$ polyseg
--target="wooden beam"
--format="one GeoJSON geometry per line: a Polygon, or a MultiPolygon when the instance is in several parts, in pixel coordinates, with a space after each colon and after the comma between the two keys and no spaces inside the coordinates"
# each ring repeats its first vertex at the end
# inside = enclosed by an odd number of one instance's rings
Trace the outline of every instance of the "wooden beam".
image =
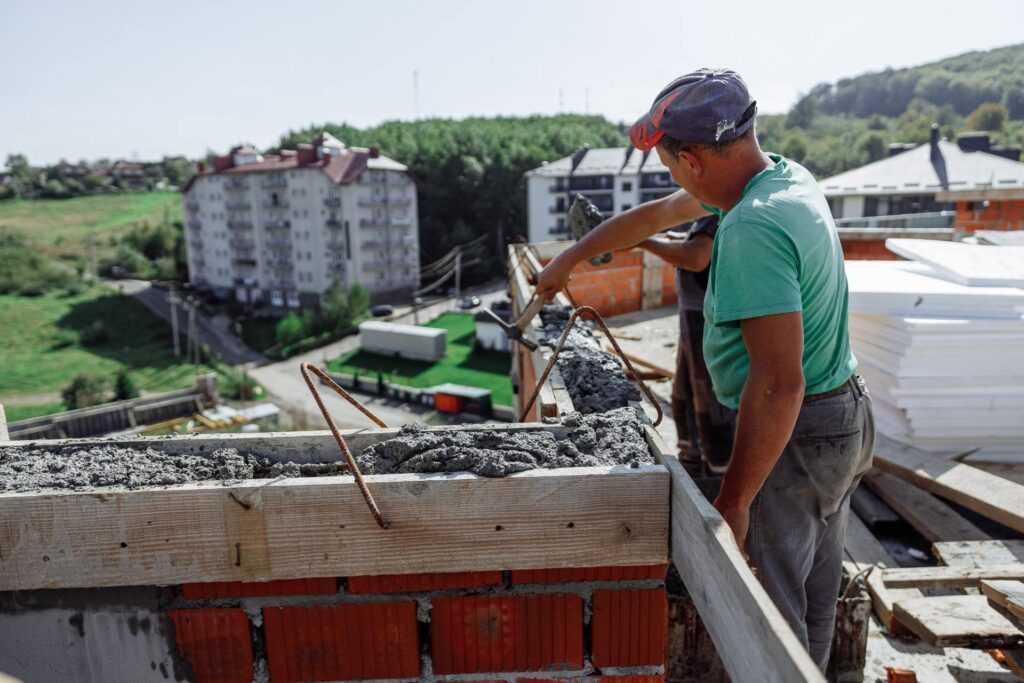
{"type": "Polygon", "coordinates": [[[961,541],[939,542],[933,544],[932,549],[936,557],[944,564],[952,566],[969,567],[981,567],[995,565],[1006,565],[1020,562],[1024,564],[1024,540],[982,540],[980,541],[961,541]]]}
{"type": "Polygon", "coordinates": [[[1024,564],[1011,564],[980,567],[949,567],[945,566],[886,569],[882,571],[882,578],[887,587],[894,588],[964,588],[976,586],[983,580],[1024,580],[1024,564]]]}
{"type": "Polygon", "coordinates": [[[894,510],[866,486],[858,486],[854,491],[851,498],[851,507],[858,517],[871,529],[876,529],[880,527],[890,527],[901,524],[902,519],[894,510]]]}
{"type": "Polygon", "coordinates": [[[878,468],[956,503],[1019,532],[1024,533],[1024,486],[968,465],[942,459],[932,454],[907,446],[900,445],[883,435],[878,435],[875,449],[875,464],[878,468]]]}
{"type": "Polygon", "coordinates": [[[1024,623],[1024,582],[1018,581],[1004,581],[982,580],[980,589],[990,602],[1004,610],[1020,623],[1024,623]]]}
{"type": "Polygon", "coordinates": [[[990,536],[967,520],[948,505],[927,492],[892,475],[881,472],[872,472],[867,475],[864,480],[868,487],[924,537],[929,541],[986,540],[990,536]]]}
{"type": "Polygon", "coordinates": [[[649,442],[661,461],[670,471],[672,480],[671,531],[672,558],[691,596],[732,680],[738,683],[750,681],[787,683],[825,680],[790,627],[750,570],[728,526],[674,457],[667,454],[659,436],[649,425],[646,429],[649,442]]]}
{"type": "Polygon", "coordinates": [[[1024,635],[1005,617],[992,608],[984,596],[946,596],[942,597],[929,597],[899,601],[894,605],[897,618],[922,637],[925,642],[938,647],[1007,648],[1024,646],[1024,635]]]}
{"type": "Polygon", "coordinates": [[[876,615],[888,631],[895,634],[900,630],[900,626],[894,618],[893,609],[896,601],[922,597],[922,593],[915,589],[894,589],[886,586],[881,579],[881,569],[897,566],[895,561],[856,515],[849,515],[845,544],[846,554],[852,558],[855,572],[863,571],[870,566],[876,567],[867,577],[866,581],[876,615]]]}
{"type": "Polygon", "coordinates": [[[608,467],[535,470],[496,480],[470,475],[378,475],[365,478],[392,528],[378,528],[351,476],[247,481],[226,487],[219,482],[191,484],[160,489],[0,494],[0,590],[131,585],[158,585],[214,581],[259,581],[306,577],[649,564],[666,562],[669,514],[669,475],[661,465],[636,468],[608,467]]]}

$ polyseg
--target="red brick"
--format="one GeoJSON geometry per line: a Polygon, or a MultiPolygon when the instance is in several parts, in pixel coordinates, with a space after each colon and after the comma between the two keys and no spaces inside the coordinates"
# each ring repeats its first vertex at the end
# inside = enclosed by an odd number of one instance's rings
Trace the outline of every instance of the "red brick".
{"type": "Polygon", "coordinates": [[[667,598],[664,588],[644,590],[600,590],[593,593],[592,639],[592,660],[596,667],[659,665],[664,664],[668,623],[667,618],[667,598]]]}
{"type": "Polygon", "coordinates": [[[562,594],[517,596],[470,596],[435,598],[431,618],[431,641],[434,672],[438,674],[552,670],[567,671],[583,669],[583,601],[579,596],[562,594]]]}
{"type": "Polygon", "coordinates": [[[348,589],[350,593],[360,594],[365,593],[387,593],[420,592],[458,588],[467,588],[499,585],[503,579],[500,570],[492,572],[469,572],[366,576],[349,577],[348,582],[348,589]]]}
{"type": "Polygon", "coordinates": [[[189,680],[198,683],[250,683],[253,675],[253,655],[249,621],[244,611],[238,608],[173,609],[169,613],[175,627],[175,638],[178,651],[193,670],[189,680]]]}
{"type": "Polygon", "coordinates": [[[511,575],[513,584],[541,584],[604,581],[619,581],[652,579],[664,580],[668,564],[631,566],[615,566],[580,568],[545,569],[531,570],[512,570],[511,575]]]}
{"type": "Polygon", "coordinates": [[[271,683],[418,677],[420,672],[418,633],[415,602],[344,604],[320,606],[268,607],[263,609],[264,630],[271,683]]]}
{"type": "Polygon", "coordinates": [[[332,594],[337,592],[337,578],[321,578],[269,581],[265,582],[216,582],[183,584],[182,589],[182,596],[188,600],[198,600],[205,599],[302,595],[332,594]]]}

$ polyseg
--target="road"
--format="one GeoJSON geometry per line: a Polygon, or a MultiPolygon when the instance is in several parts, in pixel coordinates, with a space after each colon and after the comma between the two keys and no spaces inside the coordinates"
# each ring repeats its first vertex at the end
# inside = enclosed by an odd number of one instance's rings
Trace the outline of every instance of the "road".
{"type": "MultiPolygon", "coordinates": [[[[255,364],[266,362],[265,358],[242,343],[230,330],[230,319],[224,316],[209,317],[196,309],[196,325],[200,341],[219,355],[224,362],[230,365],[255,364]]],[[[155,287],[146,281],[125,279],[106,281],[109,285],[138,300],[156,315],[169,322],[171,318],[168,298],[169,290],[155,287]]],[[[187,322],[187,316],[180,306],[178,312],[178,322],[183,329],[187,322]]]]}

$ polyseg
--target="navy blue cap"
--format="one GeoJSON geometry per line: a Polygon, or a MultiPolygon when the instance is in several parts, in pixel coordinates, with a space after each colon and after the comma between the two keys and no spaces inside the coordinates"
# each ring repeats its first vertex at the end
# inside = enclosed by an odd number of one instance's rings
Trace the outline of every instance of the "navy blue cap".
{"type": "Polygon", "coordinates": [[[732,70],[700,69],[671,81],[656,97],[649,111],[635,123],[630,132],[632,145],[642,150],[651,150],[665,134],[686,144],[718,145],[727,143],[745,134],[753,125],[756,113],[756,105],[741,77],[732,70]]]}

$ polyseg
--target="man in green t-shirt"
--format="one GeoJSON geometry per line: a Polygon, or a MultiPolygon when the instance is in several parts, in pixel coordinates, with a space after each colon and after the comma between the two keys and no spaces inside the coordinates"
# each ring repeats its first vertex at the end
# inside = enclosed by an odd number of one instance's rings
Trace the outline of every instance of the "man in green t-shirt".
{"type": "Polygon", "coordinates": [[[762,152],[754,132],[756,106],[740,76],[730,71],[699,70],[670,82],[631,131],[631,142],[642,151],[654,149],[683,190],[614,216],[549,263],[538,277],[537,294],[549,298],[566,286],[573,267],[594,255],[635,246],[654,234],[710,212],[719,216],[705,301],[704,355],[717,398],[737,412],[733,453],[715,505],[757,569],[760,581],[821,669],[826,667],[830,651],[851,493],[870,466],[874,435],[870,400],[856,370],[848,333],[848,292],[840,241],[824,196],[810,173],[794,161],[762,152]]]}

